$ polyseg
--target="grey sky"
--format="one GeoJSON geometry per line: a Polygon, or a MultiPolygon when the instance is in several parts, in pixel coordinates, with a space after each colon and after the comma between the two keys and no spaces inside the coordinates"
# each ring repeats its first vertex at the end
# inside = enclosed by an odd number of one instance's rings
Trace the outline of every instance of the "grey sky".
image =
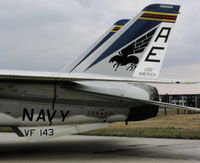
{"type": "MultiPolygon", "coordinates": [[[[142,9],[147,5],[153,3],[158,3],[158,1],[152,0],[78,0],[0,0],[0,57],[0,69],[7,69],[30,70],[54,71],[58,71],[77,57],[83,52],[117,20],[123,18],[132,18],[142,9]]],[[[187,0],[183,1],[177,0],[163,0],[159,2],[165,3],[180,4],[181,6],[181,14],[178,19],[168,48],[166,57],[163,68],[161,72],[162,77],[200,79],[200,31],[200,16],[199,12],[200,0],[194,0],[191,1],[187,0]]]]}

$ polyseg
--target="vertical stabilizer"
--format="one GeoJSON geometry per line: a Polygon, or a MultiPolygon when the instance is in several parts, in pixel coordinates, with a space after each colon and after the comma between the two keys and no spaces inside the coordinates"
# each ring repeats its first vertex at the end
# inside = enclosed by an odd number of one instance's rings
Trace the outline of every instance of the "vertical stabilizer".
{"type": "Polygon", "coordinates": [[[146,78],[154,78],[158,77],[164,58],[167,47],[171,33],[173,27],[179,13],[180,6],[176,5],[158,4],[154,4],[146,7],[134,18],[131,20],[121,20],[115,23],[113,27],[94,45],[92,47],[89,51],[83,54],[68,70],[68,72],[79,72],[117,76],[133,77],[146,78]]]}

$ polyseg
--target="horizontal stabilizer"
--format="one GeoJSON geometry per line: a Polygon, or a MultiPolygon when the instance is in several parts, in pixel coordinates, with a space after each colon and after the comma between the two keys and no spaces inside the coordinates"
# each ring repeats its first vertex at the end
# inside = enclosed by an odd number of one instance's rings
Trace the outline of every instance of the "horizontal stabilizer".
{"type": "Polygon", "coordinates": [[[184,81],[178,80],[158,79],[149,79],[139,78],[117,77],[105,75],[96,74],[82,73],[65,73],[47,72],[27,71],[16,71],[4,70],[0,70],[0,80],[34,80],[41,81],[39,80],[52,81],[63,81],[67,82],[86,81],[101,81],[120,82],[130,82],[149,83],[168,84],[199,84],[200,82],[200,81],[184,81]]]}
{"type": "Polygon", "coordinates": [[[132,97],[132,94],[130,94],[128,89],[126,89],[123,91],[118,92],[116,89],[115,92],[107,90],[106,93],[100,86],[100,88],[93,86],[89,84],[84,84],[83,83],[84,87],[82,87],[82,90],[89,93],[93,93],[93,94],[109,98],[112,98],[116,100],[124,101],[132,103],[138,103],[148,105],[152,105],[159,106],[161,108],[176,109],[184,110],[188,110],[200,112],[200,108],[189,107],[187,106],[179,105],[168,103],[157,101],[142,99],[143,98],[132,97]]]}

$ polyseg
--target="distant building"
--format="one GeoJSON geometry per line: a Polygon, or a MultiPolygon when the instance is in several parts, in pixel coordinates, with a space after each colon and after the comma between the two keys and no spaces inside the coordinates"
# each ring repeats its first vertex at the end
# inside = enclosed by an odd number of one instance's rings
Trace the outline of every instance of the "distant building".
{"type": "Polygon", "coordinates": [[[200,94],[167,94],[163,95],[160,95],[160,101],[174,104],[188,106],[193,107],[200,108],[200,94]]]}

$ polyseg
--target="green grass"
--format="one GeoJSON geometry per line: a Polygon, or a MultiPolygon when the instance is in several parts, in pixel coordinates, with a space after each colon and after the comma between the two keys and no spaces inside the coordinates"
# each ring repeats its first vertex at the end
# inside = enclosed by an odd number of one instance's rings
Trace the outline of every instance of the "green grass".
{"type": "Polygon", "coordinates": [[[200,131],[192,131],[192,132],[188,130],[173,128],[104,128],[106,129],[101,129],[87,132],[83,133],[80,134],[83,135],[87,135],[106,136],[117,136],[134,137],[139,137],[158,138],[167,138],[186,139],[200,139],[200,131]]]}
{"type": "Polygon", "coordinates": [[[127,124],[126,126],[124,122],[114,123],[110,124],[108,128],[101,129],[87,132],[81,133],[83,135],[87,135],[108,136],[116,136],[137,137],[141,137],[162,138],[169,138],[190,139],[200,139],[200,114],[183,114],[183,111],[180,111],[180,113],[178,116],[176,110],[172,110],[174,111],[168,111],[166,116],[165,117],[164,112],[159,112],[158,116],[157,117],[142,121],[133,122],[129,122],[128,126],[127,124]]]}

